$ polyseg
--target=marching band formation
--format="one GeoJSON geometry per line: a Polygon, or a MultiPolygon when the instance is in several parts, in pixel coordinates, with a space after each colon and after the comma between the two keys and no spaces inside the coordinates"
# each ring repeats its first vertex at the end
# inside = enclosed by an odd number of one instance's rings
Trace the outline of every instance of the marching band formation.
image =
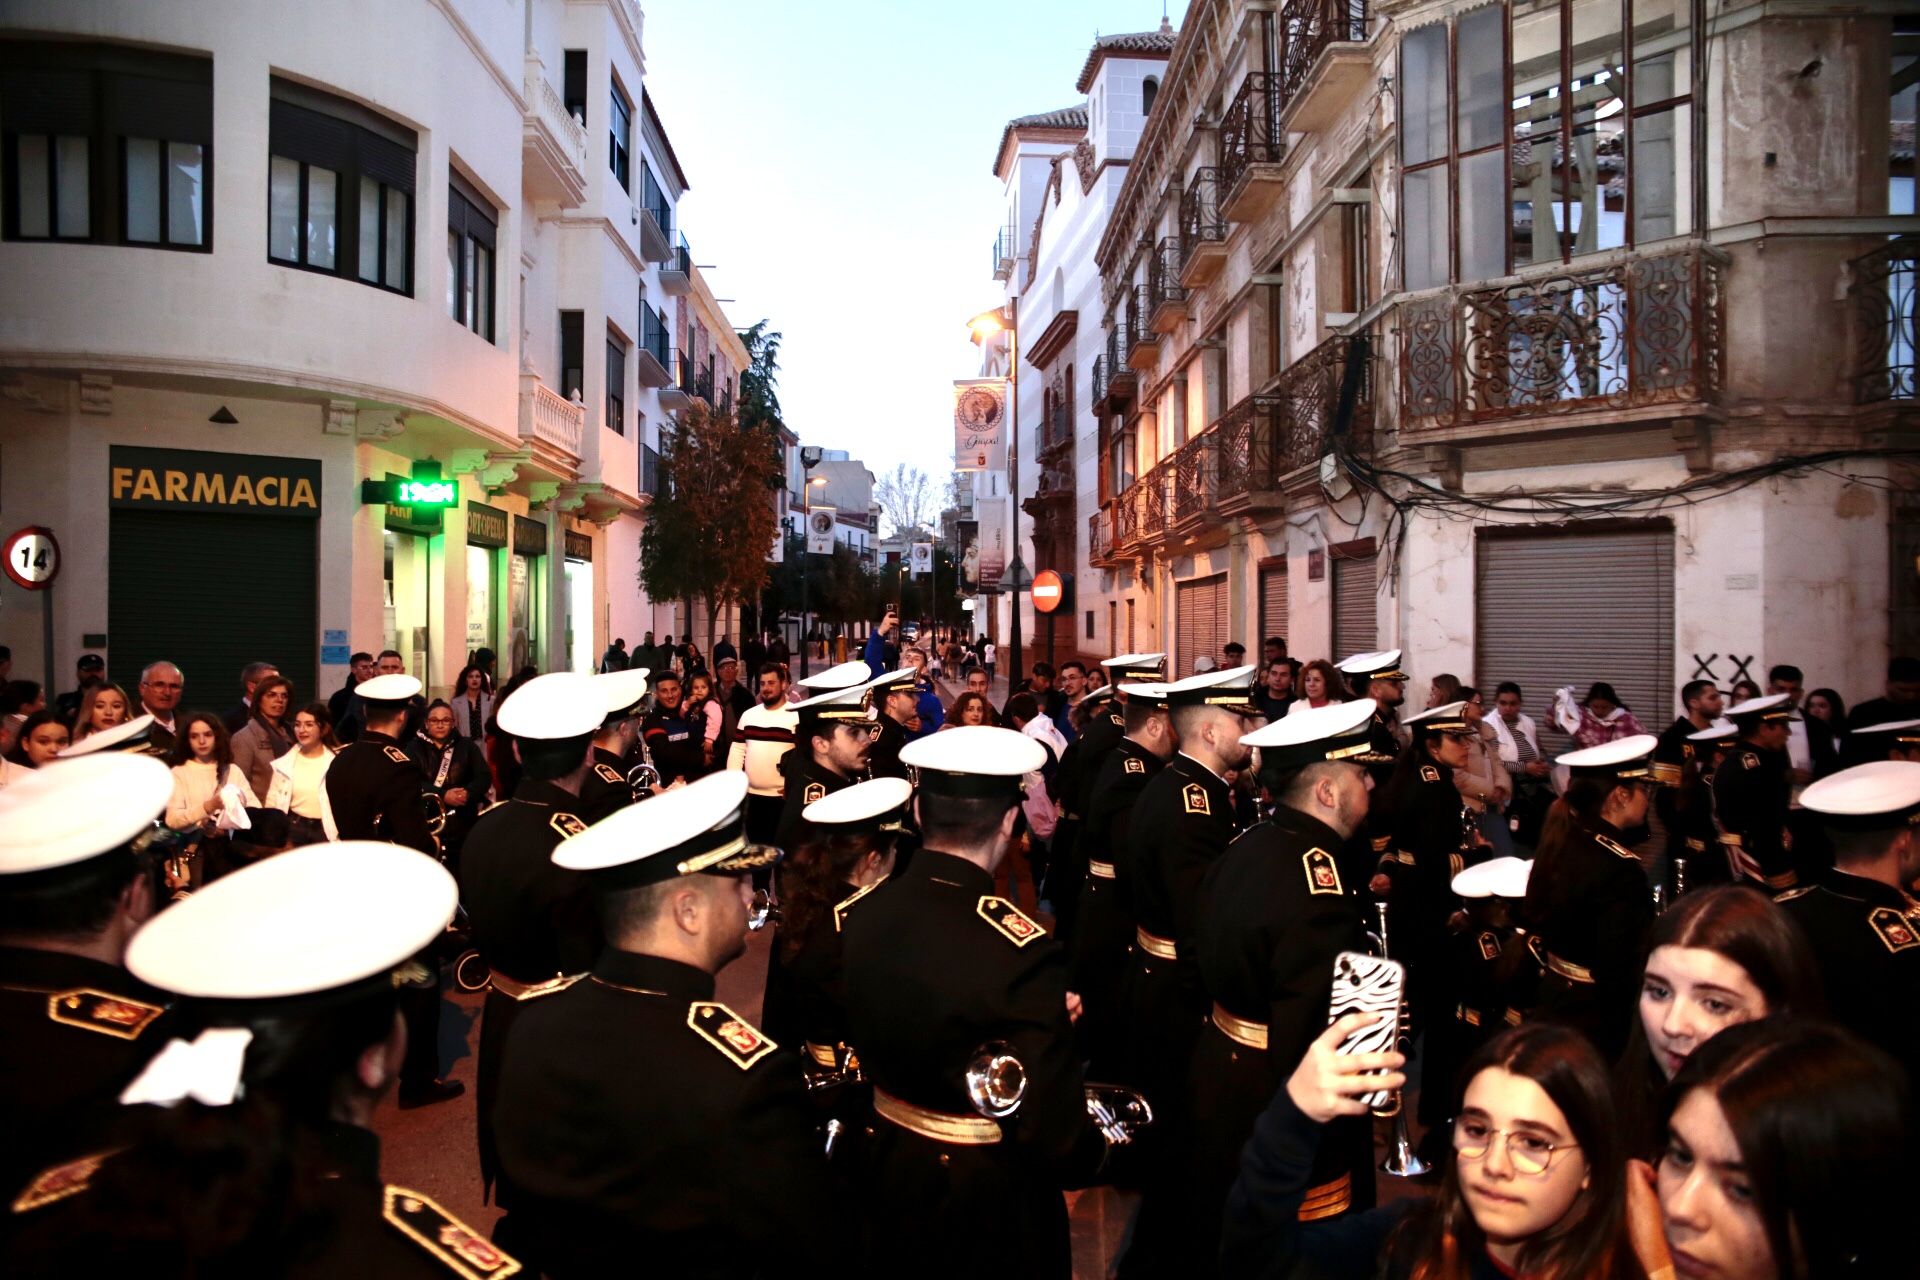
{"type": "Polygon", "coordinates": [[[1782,695],[1743,700],[1710,725],[1621,738],[1558,757],[1564,780],[1530,859],[1497,856],[1454,780],[1476,728],[1458,701],[1403,717],[1399,652],[1339,663],[1354,698],[1264,720],[1252,665],[1167,681],[1159,653],[1111,658],[1063,757],[1016,730],[974,724],[906,741],[885,706],[917,691],[918,672],[835,666],[748,737],[793,749],[663,789],[645,746],[646,670],[528,680],[497,709],[522,773],[514,792],[475,818],[451,870],[415,763],[398,741],[418,680],[383,674],[357,685],[365,729],[325,773],[325,842],[270,856],[171,900],[157,866],[171,779],[133,731],[104,735],[0,792],[0,1171],[10,1188],[0,1273],[18,1275],[879,1276],[1071,1275],[1067,1190],[1108,1184],[1138,1195],[1120,1276],[1803,1277],[1910,1275],[1911,1085],[1920,966],[1920,720],[1873,726],[1853,739],[1862,761],[1792,793],[1784,746],[1794,712],[1782,695]],[[488,970],[476,1084],[481,1177],[504,1214],[489,1239],[421,1192],[382,1182],[371,1113],[391,1088],[431,1101],[445,963],[472,948],[488,970]],[[1026,834],[1025,789],[1057,763],[1046,921],[1018,907],[1005,875],[1026,834]],[[774,931],[759,1025],[715,999],[715,979],[763,925],[774,931]],[[1377,1197],[1384,1173],[1427,1180],[1431,1194],[1377,1197]],[[1651,867],[1639,854],[1657,816],[1667,840],[1651,867]]]}

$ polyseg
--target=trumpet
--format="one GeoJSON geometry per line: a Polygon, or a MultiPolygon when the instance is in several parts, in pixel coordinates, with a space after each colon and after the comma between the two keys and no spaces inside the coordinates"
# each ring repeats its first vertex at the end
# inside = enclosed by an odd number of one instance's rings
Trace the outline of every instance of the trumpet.
{"type": "MultiPolygon", "coordinates": [[[[968,1096],[976,1111],[986,1118],[1000,1120],[1012,1116],[1020,1107],[1029,1081],[1024,1067],[1008,1043],[997,1041],[982,1045],[969,1061],[963,1074],[968,1096]]],[[[1088,1082],[1083,1086],[1085,1110],[1110,1145],[1129,1145],[1154,1120],[1152,1106],[1144,1096],[1125,1087],[1088,1082]]]]}
{"type": "MultiPolygon", "coordinates": [[[[1402,1095],[1396,1090],[1389,1103],[1390,1110],[1375,1112],[1380,1115],[1391,1115],[1393,1122],[1389,1152],[1380,1169],[1389,1176],[1414,1178],[1425,1175],[1430,1167],[1419,1157],[1412,1144],[1402,1095]]],[[[1404,1053],[1410,1051],[1410,1016],[1404,995],[1397,1010],[1396,1042],[1404,1053]]],[[[1379,928],[1377,936],[1383,958],[1388,955],[1388,903],[1376,903],[1379,928]]]]}
{"type": "Polygon", "coordinates": [[[661,782],[658,772],[652,764],[644,759],[629,769],[626,775],[632,799],[636,803],[650,797],[661,782]]]}
{"type": "Polygon", "coordinates": [[[421,795],[422,806],[428,830],[434,841],[436,853],[444,855],[445,850],[442,837],[447,821],[447,809],[443,798],[439,793],[431,791],[423,791],[421,795]]]}

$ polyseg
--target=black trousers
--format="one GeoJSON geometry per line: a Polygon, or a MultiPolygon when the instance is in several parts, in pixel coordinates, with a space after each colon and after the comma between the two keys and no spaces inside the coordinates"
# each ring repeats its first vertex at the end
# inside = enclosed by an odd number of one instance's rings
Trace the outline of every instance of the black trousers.
{"type": "Polygon", "coordinates": [[[407,1045],[400,1072],[399,1086],[402,1092],[416,1091],[431,1085],[440,1075],[438,1040],[441,998],[445,979],[436,952],[431,947],[414,958],[416,969],[400,987],[399,998],[400,1010],[407,1028],[407,1045]]]}

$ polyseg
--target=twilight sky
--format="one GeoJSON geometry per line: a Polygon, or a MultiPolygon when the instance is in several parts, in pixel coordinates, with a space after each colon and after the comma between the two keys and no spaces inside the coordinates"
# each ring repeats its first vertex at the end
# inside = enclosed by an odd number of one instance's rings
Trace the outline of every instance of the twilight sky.
{"type": "Polygon", "coordinates": [[[1074,84],[1096,33],[1152,30],[1161,21],[1161,0],[981,0],[963,7],[920,0],[747,0],[721,7],[684,0],[644,0],[646,82],[692,188],[678,209],[681,225],[731,321],[741,328],[765,316],[784,336],[779,392],[786,419],[806,443],[848,450],[881,476],[903,461],[942,481],[951,462],[950,380],[977,374],[977,357],[964,323],[996,299],[989,258],[1003,196],[991,169],[1000,132],[1009,118],[1080,103],[1074,84]]]}

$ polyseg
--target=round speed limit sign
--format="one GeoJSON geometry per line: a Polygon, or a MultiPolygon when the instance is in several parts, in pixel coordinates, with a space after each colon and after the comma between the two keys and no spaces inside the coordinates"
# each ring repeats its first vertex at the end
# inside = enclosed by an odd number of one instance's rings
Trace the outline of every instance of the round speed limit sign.
{"type": "Polygon", "coordinates": [[[52,532],[44,527],[30,526],[14,533],[7,538],[4,547],[4,566],[7,576],[15,583],[28,590],[43,590],[50,586],[57,575],[60,565],[60,551],[52,532]]]}

